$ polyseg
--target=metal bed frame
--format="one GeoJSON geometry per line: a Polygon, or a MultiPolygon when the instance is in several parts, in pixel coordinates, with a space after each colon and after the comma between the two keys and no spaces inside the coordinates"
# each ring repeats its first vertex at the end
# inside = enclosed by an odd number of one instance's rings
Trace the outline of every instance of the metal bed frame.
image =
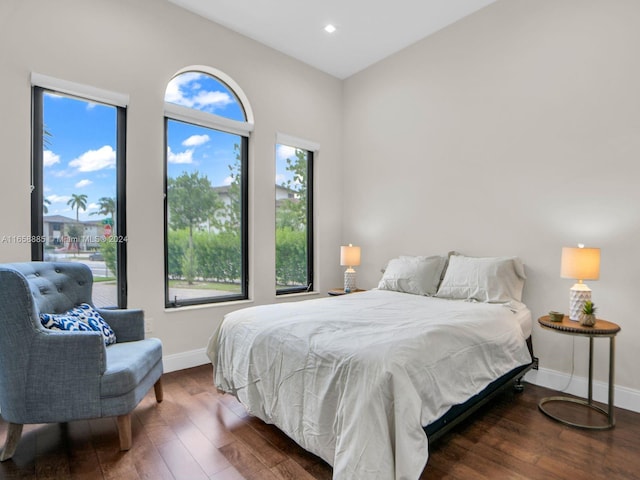
{"type": "Polygon", "coordinates": [[[516,368],[489,384],[483,391],[472,397],[464,403],[451,407],[442,417],[423,428],[427,435],[430,444],[438,441],[447,433],[456,426],[476,412],[479,409],[511,386],[515,391],[520,392],[525,388],[521,380],[527,372],[533,369],[538,370],[538,358],[533,355],[533,350],[531,336],[527,340],[527,345],[532,358],[532,362],[516,368]]]}

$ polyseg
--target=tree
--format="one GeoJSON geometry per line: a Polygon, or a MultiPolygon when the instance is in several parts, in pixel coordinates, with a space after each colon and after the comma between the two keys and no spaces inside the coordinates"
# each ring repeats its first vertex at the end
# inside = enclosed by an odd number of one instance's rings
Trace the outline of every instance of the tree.
{"type": "Polygon", "coordinates": [[[242,210],[241,199],[241,170],[240,147],[238,144],[234,144],[235,160],[233,165],[228,165],[231,181],[228,192],[229,198],[229,203],[225,205],[222,214],[224,221],[221,225],[224,232],[239,234],[241,226],[241,214],[242,210]]]}
{"type": "Polygon", "coordinates": [[[221,206],[218,197],[206,175],[201,177],[198,170],[190,174],[186,172],[176,178],[169,178],[167,188],[169,207],[170,227],[176,230],[187,228],[189,233],[189,244],[186,253],[183,268],[189,267],[188,283],[192,284],[193,278],[191,274],[193,270],[193,228],[212,217],[213,213],[221,206]]]}
{"type": "Polygon", "coordinates": [[[101,215],[110,216],[112,225],[116,209],[116,202],[114,198],[110,197],[101,197],[98,201],[99,209],[98,211],[90,213],[90,215],[101,215]]]}
{"type": "Polygon", "coordinates": [[[104,259],[106,265],[109,271],[116,275],[117,269],[117,255],[116,242],[109,241],[106,239],[101,241],[99,247],[104,259]]]}
{"type": "Polygon", "coordinates": [[[79,249],[79,245],[80,239],[83,233],[83,229],[80,224],[73,224],[68,227],[67,233],[68,239],[68,245],[67,247],[68,251],[72,251],[77,252],[79,249]]]}
{"type": "Polygon", "coordinates": [[[45,198],[43,200],[43,214],[48,214],[48,206],[51,205],[51,201],[49,199],[45,198]]]}
{"type": "Polygon", "coordinates": [[[289,198],[282,200],[276,212],[276,228],[289,228],[294,231],[306,230],[307,218],[307,195],[308,161],[307,152],[300,149],[296,149],[295,154],[295,158],[286,158],[287,165],[286,170],[293,174],[291,179],[281,185],[294,193],[294,198],[289,198]]]}
{"type": "Polygon", "coordinates": [[[87,202],[87,198],[88,198],[86,194],[72,194],[70,199],[68,200],[67,205],[71,206],[71,208],[76,210],[76,221],[79,222],[79,211],[81,208],[84,212],[86,210],[87,202]]]}

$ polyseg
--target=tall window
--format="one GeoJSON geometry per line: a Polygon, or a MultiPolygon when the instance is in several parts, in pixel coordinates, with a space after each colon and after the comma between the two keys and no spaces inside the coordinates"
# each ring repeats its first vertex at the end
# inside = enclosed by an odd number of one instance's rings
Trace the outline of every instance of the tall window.
{"type": "Polygon", "coordinates": [[[125,168],[125,152],[126,110],[122,107],[35,86],[33,92],[32,238],[39,240],[32,243],[32,259],[85,263],[92,271],[94,280],[93,301],[99,307],[112,306],[127,307],[126,275],[125,168]]]}
{"type": "Polygon", "coordinates": [[[165,245],[166,251],[165,306],[171,307],[248,298],[247,199],[248,134],[251,128],[244,105],[228,83],[213,75],[199,71],[187,71],[174,77],[168,85],[165,96],[166,168],[165,245]]]}
{"type": "Polygon", "coordinates": [[[313,151],[279,143],[276,147],[276,252],[276,294],[292,293],[313,290],[313,151]]]}

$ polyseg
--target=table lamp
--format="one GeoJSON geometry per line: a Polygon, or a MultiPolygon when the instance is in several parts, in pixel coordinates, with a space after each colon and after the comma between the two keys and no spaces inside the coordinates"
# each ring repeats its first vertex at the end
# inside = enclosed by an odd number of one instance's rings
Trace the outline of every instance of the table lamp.
{"type": "Polygon", "coordinates": [[[591,291],[587,285],[582,282],[585,280],[599,280],[600,256],[600,248],[584,248],[583,244],[577,247],[563,247],[561,261],[561,277],[574,279],[578,281],[570,290],[570,320],[578,321],[584,304],[587,300],[591,300],[591,291]]]}
{"type": "Polygon", "coordinates": [[[341,246],[340,257],[340,265],[349,267],[345,270],[344,277],[344,290],[347,294],[356,290],[356,271],[352,268],[355,266],[360,266],[360,261],[361,251],[360,247],[350,244],[347,246],[341,246]]]}

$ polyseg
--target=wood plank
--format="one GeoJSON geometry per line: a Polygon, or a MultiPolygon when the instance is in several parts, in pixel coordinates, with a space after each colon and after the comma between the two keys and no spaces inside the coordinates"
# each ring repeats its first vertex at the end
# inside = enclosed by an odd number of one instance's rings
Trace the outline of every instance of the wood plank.
{"type": "Polygon", "coordinates": [[[208,476],[185,447],[178,439],[172,442],[164,443],[158,447],[159,452],[173,475],[176,479],[203,480],[207,480],[208,476]]]}
{"type": "MultiPolygon", "coordinates": [[[[231,396],[219,393],[213,384],[211,365],[201,366],[163,375],[164,402],[156,404],[153,388],[132,414],[132,448],[127,452],[120,452],[115,418],[109,418],[48,425],[26,425],[13,459],[0,463],[0,479],[24,479],[59,478],[79,480],[116,479],[172,480],[182,478],[221,480],[274,480],[278,479],[331,480],[332,468],[315,455],[305,451],[277,428],[247,414],[242,405],[231,396]]],[[[640,414],[616,408],[617,427],[607,431],[590,431],[569,427],[546,417],[536,408],[540,398],[557,393],[547,389],[527,384],[522,394],[505,393],[430,447],[430,458],[421,478],[457,480],[506,478],[515,479],[575,480],[581,478],[629,479],[637,477],[640,469],[640,414]]],[[[5,439],[8,424],[0,419],[0,438],[5,439]]]]}
{"type": "Polygon", "coordinates": [[[197,426],[190,422],[184,422],[175,432],[177,436],[196,461],[207,475],[211,476],[224,470],[232,466],[227,459],[205,435],[200,430],[197,426]]]}
{"type": "Polygon", "coordinates": [[[174,477],[165,462],[161,454],[151,440],[146,435],[138,437],[129,452],[133,457],[133,463],[139,478],[145,480],[174,480],[174,477]]]}
{"type": "Polygon", "coordinates": [[[263,464],[243,442],[238,440],[223,446],[219,449],[229,462],[246,478],[253,478],[256,473],[267,471],[267,466],[263,464]]]}
{"type": "Polygon", "coordinates": [[[314,480],[314,477],[296,462],[292,459],[288,459],[275,465],[270,470],[278,480],[314,480]]]}

